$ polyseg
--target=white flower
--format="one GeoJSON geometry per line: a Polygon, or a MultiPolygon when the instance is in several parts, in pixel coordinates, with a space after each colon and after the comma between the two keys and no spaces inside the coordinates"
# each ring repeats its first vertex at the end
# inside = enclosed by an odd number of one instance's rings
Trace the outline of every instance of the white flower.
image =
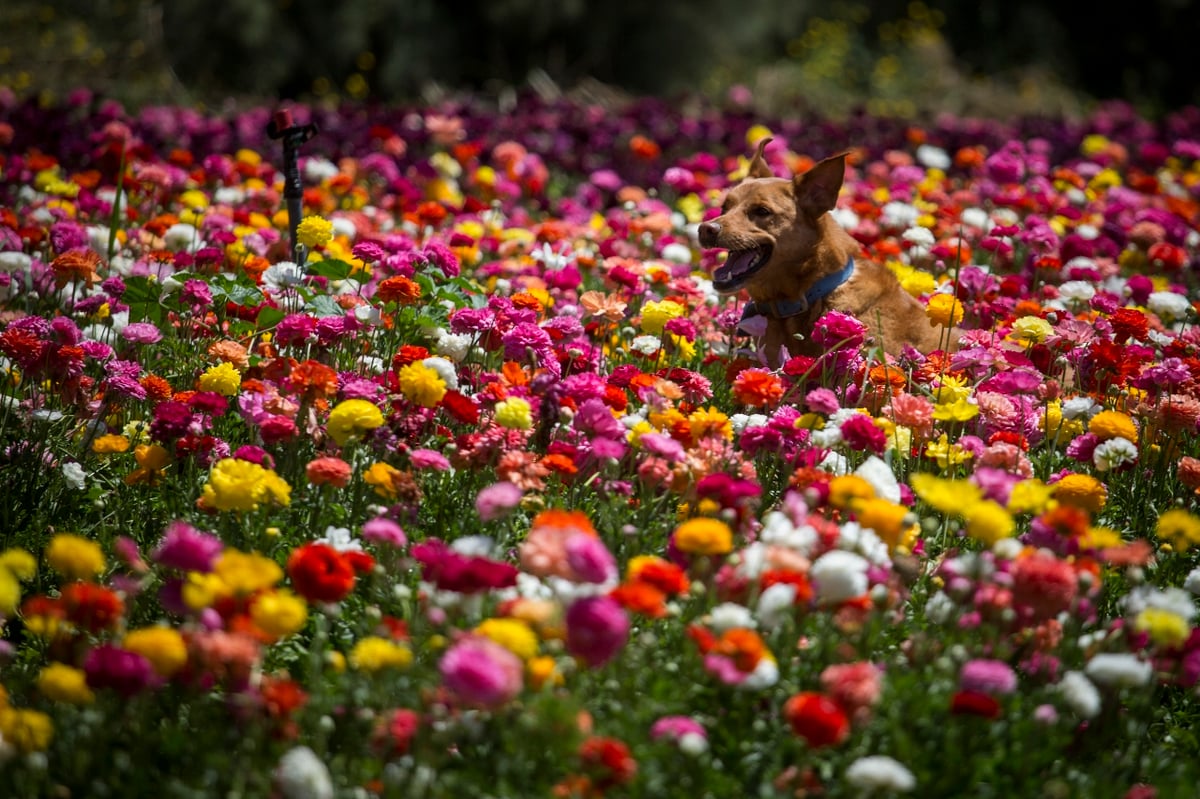
{"type": "Polygon", "coordinates": [[[1147,301],[1147,307],[1165,321],[1181,320],[1186,317],[1190,305],[1187,296],[1168,291],[1158,291],[1150,294],[1147,301]]]}
{"type": "Polygon", "coordinates": [[[682,753],[692,757],[698,756],[708,750],[708,742],[706,736],[693,732],[691,733],[686,733],[678,739],[677,746],[682,753]]]}
{"type": "Polygon", "coordinates": [[[992,551],[996,557],[1005,560],[1012,560],[1018,557],[1024,548],[1018,539],[1014,538],[1000,538],[992,545],[992,551]]]}
{"type": "Polygon", "coordinates": [[[78,490],[84,490],[86,487],[86,472],[80,464],[72,461],[62,464],[62,470],[64,477],[69,485],[78,490]]]}
{"type": "Polygon", "coordinates": [[[282,261],[268,267],[262,274],[262,282],[264,287],[268,292],[276,294],[300,284],[303,278],[303,273],[301,269],[296,263],[289,261],[282,261]]]}
{"type": "Polygon", "coordinates": [[[716,606],[709,612],[707,623],[719,634],[731,629],[742,628],[752,629],[757,627],[757,623],[749,609],[742,605],[731,602],[725,602],[716,606]]]}
{"type": "Polygon", "coordinates": [[[658,352],[661,347],[661,341],[658,336],[648,335],[642,335],[634,338],[630,345],[631,349],[640,354],[647,356],[653,355],[658,352]]]}
{"type": "Polygon", "coordinates": [[[818,600],[824,603],[835,603],[859,597],[866,593],[868,588],[867,570],[869,566],[868,561],[860,555],[843,550],[831,550],[820,557],[811,565],[810,574],[818,600]]]}
{"type": "Polygon", "coordinates": [[[957,606],[949,596],[942,591],[938,591],[927,600],[925,608],[925,617],[934,623],[940,625],[947,623],[952,616],[957,606]]]}
{"type": "MultiPolygon", "coordinates": [[[[1147,585],[1142,585],[1134,588],[1123,600],[1124,612],[1132,618],[1148,608],[1163,610],[1190,621],[1196,614],[1196,609],[1189,592],[1181,588],[1173,587],[1162,589],[1147,585]]],[[[1188,574],[1188,580],[1192,580],[1192,574],[1188,574]]]]}
{"type": "Polygon", "coordinates": [[[305,180],[310,183],[317,184],[334,177],[340,172],[337,165],[327,158],[317,157],[309,157],[304,159],[303,172],[305,180]]]}
{"type": "Polygon", "coordinates": [[[563,269],[566,266],[574,259],[575,255],[572,251],[564,254],[555,252],[552,246],[548,243],[543,243],[540,249],[535,249],[530,255],[534,260],[542,263],[546,270],[554,271],[563,269]]]}
{"type": "Polygon", "coordinates": [[[435,353],[457,363],[463,361],[469,353],[473,337],[469,334],[456,334],[443,331],[435,343],[435,353]]]}
{"type": "Polygon", "coordinates": [[[672,242],[663,247],[661,257],[665,260],[682,264],[690,264],[692,260],[692,252],[690,248],[678,242],[672,242]]]}
{"type": "Polygon", "coordinates": [[[881,211],[880,221],[884,227],[892,229],[906,229],[914,225],[920,214],[919,209],[910,204],[897,201],[893,201],[884,205],[881,211]]]}
{"type": "Polygon", "coordinates": [[[907,792],[915,789],[916,781],[911,771],[895,759],[882,755],[874,755],[860,758],[850,765],[845,772],[846,781],[865,793],[882,792],[907,792]]]}
{"type": "Polygon", "coordinates": [[[1062,415],[1065,419],[1071,420],[1085,418],[1089,418],[1101,409],[1101,406],[1089,397],[1073,397],[1062,401],[1061,409],[1062,415]]]}
{"type": "Polygon", "coordinates": [[[892,468],[888,466],[886,462],[877,456],[872,455],[855,470],[855,474],[868,482],[874,488],[876,496],[894,503],[901,503],[901,494],[898,481],[892,468]]]}
{"type": "Polygon", "coordinates": [[[1058,689],[1068,706],[1079,716],[1085,719],[1092,719],[1099,713],[1101,705],[1101,699],[1098,691],[1094,684],[1080,671],[1069,671],[1063,675],[1058,685],[1058,689]]]}
{"type": "Polygon", "coordinates": [[[246,190],[240,187],[218,187],[213,194],[213,203],[216,205],[239,205],[245,201],[246,197],[246,190]]]}
{"type": "Polygon", "coordinates": [[[340,552],[353,551],[359,551],[363,549],[361,541],[353,536],[348,528],[328,526],[323,537],[316,540],[340,552]]]}
{"type": "Polygon", "coordinates": [[[11,251],[0,252],[0,272],[5,273],[23,272],[28,270],[31,266],[32,260],[31,256],[21,252],[11,251]]]}
{"type": "Polygon", "coordinates": [[[960,220],[964,227],[974,228],[986,232],[994,226],[987,212],[983,209],[974,207],[964,209],[960,215],[960,220]]]}
{"type": "Polygon", "coordinates": [[[796,596],[797,588],[795,584],[781,582],[771,585],[760,594],[755,612],[765,628],[774,628],[784,621],[792,609],[796,596]]]}
{"type": "Polygon", "coordinates": [[[929,229],[919,226],[915,226],[907,229],[902,235],[902,239],[920,247],[927,248],[932,246],[936,240],[933,233],[929,229]]]}
{"type": "Polygon", "coordinates": [[[818,468],[831,474],[838,475],[844,475],[848,473],[849,467],[847,459],[843,454],[836,452],[829,452],[823,460],[818,464],[818,468]]]}
{"type": "Polygon", "coordinates": [[[836,447],[844,440],[840,430],[837,426],[830,424],[819,430],[814,430],[810,431],[809,442],[811,446],[821,449],[831,449],[836,447]]]}
{"type": "Polygon", "coordinates": [[[739,435],[748,427],[759,427],[764,426],[769,422],[768,417],[762,414],[753,414],[735,413],[729,419],[735,435],[739,435]]]}
{"type": "Polygon", "coordinates": [[[853,210],[846,208],[836,208],[828,212],[829,214],[839,226],[846,230],[853,230],[860,224],[860,218],[853,210]]]}
{"type": "Polygon", "coordinates": [[[809,554],[819,538],[815,529],[807,524],[797,527],[786,514],[779,511],[772,511],[763,518],[763,528],[759,534],[759,539],[764,543],[788,548],[805,555],[809,554]]]}
{"type": "Polygon", "coordinates": [[[459,385],[457,375],[457,370],[452,362],[442,357],[432,356],[424,359],[423,364],[437,373],[449,390],[457,390],[459,385]]]}
{"type": "Polygon", "coordinates": [[[1102,653],[1094,656],[1088,663],[1085,669],[1086,675],[1098,684],[1106,686],[1133,687],[1146,685],[1151,679],[1153,672],[1151,664],[1140,660],[1135,655],[1126,653],[1102,653]]]}
{"type": "Polygon", "coordinates": [[[925,167],[932,169],[945,170],[950,168],[952,161],[948,153],[943,148],[928,144],[921,144],[916,151],[916,160],[925,167]]]}
{"type": "Polygon", "coordinates": [[[1190,572],[1184,582],[1184,588],[1188,591],[1195,595],[1200,595],[1200,566],[1190,572]]]}
{"type": "Polygon", "coordinates": [[[1078,280],[1074,280],[1065,282],[1059,286],[1059,296],[1065,301],[1072,303],[1085,303],[1091,300],[1095,295],[1096,291],[1094,286],[1089,282],[1078,280]]]}
{"type": "Polygon", "coordinates": [[[283,755],[274,773],[276,785],[286,799],[334,799],[334,789],[329,771],[324,762],[307,746],[298,746],[283,755]]]}
{"type": "Polygon", "coordinates": [[[872,528],[864,528],[856,522],[845,522],[839,530],[839,535],[837,543],[838,548],[860,554],[875,565],[882,566],[890,563],[890,558],[887,546],[872,528]]]}
{"type": "Polygon", "coordinates": [[[457,538],[451,542],[450,548],[460,554],[467,556],[490,557],[495,547],[495,542],[493,538],[483,535],[470,535],[457,538]]]}
{"type": "Polygon", "coordinates": [[[194,252],[205,244],[199,237],[196,227],[188,223],[179,222],[169,227],[163,235],[166,248],[174,252],[186,251],[194,252]]]}
{"type": "Polygon", "coordinates": [[[1123,465],[1137,461],[1138,451],[1134,443],[1122,437],[1116,437],[1098,444],[1093,452],[1093,461],[1096,468],[1101,472],[1113,470],[1123,465]]]}
{"type": "Polygon", "coordinates": [[[761,690],[772,686],[778,681],[779,673],[777,664],[772,657],[767,656],[760,659],[754,670],[740,683],[736,687],[740,689],[755,690],[761,690]]]}

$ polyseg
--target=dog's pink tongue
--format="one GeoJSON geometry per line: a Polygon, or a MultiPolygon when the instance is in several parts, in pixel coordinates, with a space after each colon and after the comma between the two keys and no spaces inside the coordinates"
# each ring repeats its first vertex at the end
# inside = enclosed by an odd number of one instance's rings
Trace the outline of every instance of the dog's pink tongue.
{"type": "Polygon", "coordinates": [[[723,271],[727,271],[732,279],[740,276],[750,269],[757,259],[759,254],[757,250],[745,250],[743,251],[730,252],[725,263],[723,265],[723,271]]]}

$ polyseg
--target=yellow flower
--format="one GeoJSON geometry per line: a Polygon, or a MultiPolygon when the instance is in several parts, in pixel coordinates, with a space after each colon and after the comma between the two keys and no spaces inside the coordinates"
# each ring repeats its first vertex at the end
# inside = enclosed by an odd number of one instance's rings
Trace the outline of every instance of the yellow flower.
{"type": "Polygon", "coordinates": [[[436,406],[442,399],[448,390],[446,384],[437,371],[423,362],[417,361],[402,367],[397,376],[401,392],[408,399],[424,407],[431,408],[436,406]]]}
{"type": "Polygon", "coordinates": [[[12,548],[0,553],[0,569],[6,570],[20,580],[28,580],[36,575],[37,563],[33,555],[24,549],[12,548]]]}
{"type": "Polygon", "coordinates": [[[707,409],[696,409],[687,418],[691,437],[694,442],[713,435],[732,441],[733,435],[733,426],[728,416],[715,408],[711,407],[707,409]]]}
{"type": "Polygon", "coordinates": [[[394,477],[400,474],[399,470],[384,462],[376,462],[365,471],[363,476],[364,482],[372,486],[377,494],[387,499],[394,499],[399,495],[395,486],[394,477]]]}
{"type": "Polygon", "coordinates": [[[21,588],[19,580],[12,572],[6,569],[0,569],[0,617],[10,616],[16,612],[21,600],[21,588]]]}
{"type": "Polygon", "coordinates": [[[733,547],[733,535],[730,526],[717,518],[698,517],[687,521],[677,527],[674,533],[674,545],[682,552],[699,555],[720,555],[729,553],[733,547]]]}
{"type": "Polygon", "coordinates": [[[951,403],[934,405],[933,418],[940,421],[954,421],[963,422],[975,418],[980,412],[978,405],[971,403],[966,397],[960,397],[951,403]]]}
{"type": "Polygon", "coordinates": [[[1151,639],[1156,645],[1169,648],[1177,648],[1183,645],[1189,638],[1191,630],[1187,620],[1181,616],[1164,609],[1152,607],[1148,607],[1139,613],[1135,619],[1133,625],[1135,630],[1148,633],[1151,639]]]}
{"type": "Polygon", "coordinates": [[[915,524],[905,524],[905,520],[910,516],[906,507],[881,498],[869,498],[861,502],[855,509],[855,516],[862,527],[874,530],[877,536],[887,544],[890,552],[899,549],[910,550],[915,540],[917,528],[915,524]]]}
{"type": "Polygon", "coordinates": [[[181,598],[188,607],[194,610],[201,610],[210,606],[219,598],[229,595],[228,588],[218,575],[210,573],[189,572],[181,588],[181,598]]]}
{"type": "Polygon", "coordinates": [[[1008,339],[1027,345],[1042,343],[1053,331],[1053,327],[1044,319],[1034,316],[1023,316],[1014,321],[1008,339]]]}
{"type": "Polygon", "coordinates": [[[1084,432],[1083,424],[1077,419],[1066,419],[1062,414],[1061,403],[1058,399],[1048,404],[1043,414],[1039,420],[1039,427],[1047,436],[1053,444],[1065,444],[1084,432]]]}
{"type": "Polygon", "coordinates": [[[1090,527],[1078,538],[1079,548],[1086,550],[1097,550],[1120,547],[1125,543],[1117,531],[1103,527],[1090,527]]]}
{"type": "Polygon", "coordinates": [[[685,306],[672,300],[664,300],[659,302],[653,301],[646,302],[642,309],[641,328],[643,332],[653,335],[658,335],[662,333],[666,323],[672,319],[678,318],[686,314],[687,310],[685,306]]]}
{"type": "Polygon", "coordinates": [[[538,646],[538,637],[526,622],[513,618],[490,618],[485,620],[476,627],[475,632],[490,639],[519,657],[523,660],[528,660],[537,654],[538,646]]]}
{"type": "Polygon", "coordinates": [[[251,619],[257,627],[276,639],[287,637],[299,631],[306,623],[308,616],[306,602],[288,589],[275,589],[258,595],[251,606],[250,611],[251,619]]]}
{"type": "Polygon", "coordinates": [[[1064,504],[1081,508],[1093,514],[1098,513],[1105,506],[1107,499],[1107,489],[1104,483],[1089,474],[1067,474],[1060,479],[1052,486],[1055,498],[1064,504]]]}
{"type": "Polygon", "coordinates": [[[1053,501],[1056,490],[1055,486],[1048,486],[1036,478],[1029,478],[1014,485],[1010,494],[1007,509],[1010,513],[1023,513],[1040,514],[1049,508],[1053,501]]]}
{"type": "Polygon", "coordinates": [[[1200,543],[1200,519],[1184,509],[1174,508],[1167,511],[1160,515],[1156,527],[1157,537],[1162,541],[1169,543],[1176,552],[1185,552],[1194,544],[1200,543]]]}
{"type": "Polygon", "coordinates": [[[910,487],[921,500],[942,514],[957,514],[965,507],[979,502],[982,498],[982,493],[978,486],[965,480],[951,480],[937,477],[927,473],[917,473],[910,476],[910,487]]]}
{"type": "Polygon", "coordinates": [[[1088,431],[1102,441],[1119,437],[1135,443],[1138,438],[1138,431],[1132,419],[1127,415],[1118,411],[1107,410],[1100,412],[1093,416],[1088,425],[1088,431]]]}
{"type": "Polygon", "coordinates": [[[829,487],[829,501],[834,507],[842,509],[850,507],[859,501],[874,497],[875,489],[868,481],[861,477],[852,474],[834,477],[831,481],[829,487]]]}
{"type": "Polygon", "coordinates": [[[285,506],[290,502],[290,486],[273,471],[255,463],[235,458],[226,458],[217,462],[211,469],[208,481],[203,488],[202,500],[205,507],[223,511],[254,511],[264,502],[285,506]]]}
{"type": "Polygon", "coordinates": [[[112,434],[107,434],[98,437],[93,440],[92,447],[93,452],[99,455],[107,455],[123,453],[129,450],[131,446],[130,440],[126,437],[122,435],[112,434]]]}
{"type": "Polygon", "coordinates": [[[5,707],[0,709],[0,734],[5,742],[12,745],[17,751],[25,754],[42,751],[48,748],[53,737],[54,727],[51,718],[46,714],[39,711],[5,707]]]}
{"type": "Polygon", "coordinates": [[[70,533],[59,533],[52,538],[45,552],[46,560],[54,570],[69,580],[85,580],[95,577],[105,569],[106,561],[99,545],[95,542],[70,533]]]}
{"type": "Polygon", "coordinates": [[[221,581],[229,594],[247,596],[272,587],[283,578],[283,570],[274,560],[255,553],[248,553],[226,547],[218,558],[214,566],[214,573],[221,581]]]}
{"type": "Polygon", "coordinates": [[[939,379],[939,385],[933,392],[933,400],[939,404],[952,404],[970,396],[971,390],[965,379],[949,375],[942,375],[939,379]]]}
{"type": "Polygon", "coordinates": [[[948,327],[957,324],[963,319],[964,313],[963,305],[954,295],[945,293],[935,293],[930,298],[925,310],[926,315],[930,322],[931,326],[937,326],[948,327]]]}
{"type": "Polygon", "coordinates": [[[211,367],[202,374],[199,379],[199,386],[202,391],[211,391],[229,397],[235,396],[239,391],[241,380],[241,374],[234,365],[228,362],[223,362],[215,366],[211,367]]]}
{"type": "Polygon", "coordinates": [[[313,248],[329,243],[333,238],[333,228],[332,223],[319,216],[305,216],[297,226],[297,241],[306,247],[313,248]]]}
{"type": "Polygon", "coordinates": [[[122,646],[126,649],[142,656],[151,664],[157,674],[165,678],[169,678],[179,671],[186,664],[188,655],[187,647],[182,636],[177,630],[167,627],[149,627],[129,631],[123,639],[122,646]]]}
{"type": "Polygon", "coordinates": [[[932,441],[927,444],[925,450],[925,455],[935,460],[941,468],[946,469],[953,465],[957,465],[966,461],[973,457],[972,453],[955,444],[950,443],[947,436],[943,434],[937,441],[932,441]]]}
{"type": "Polygon", "coordinates": [[[349,399],[340,403],[330,411],[326,427],[327,434],[340,446],[344,446],[351,438],[357,438],[367,431],[380,427],[384,422],[383,414],[375,404],[363,399],[349,399]]]}
{"type": "Polygon", "coordinates": [[[966,525],[966,531],[968,535],[990,546],[1002,539],[1013,536],[1015,524],[1010,514],[996,502],[991,500],[984,500],[967,506],[962,512],[966,525]]]}
{"type": "Polygon", "coordinates": [[[356,643],[351,652],[349,658],[351,665],[358,670],[373,673],[389,668],[404,669],[412,662],[412,653],[408,648],[378,636],[369,636],[356,643]]]}
{"type": "Polygon", "coordinates": [[[495,407],[495,420],[498,425],[508,429],[529,430],[532,426],[531,404],[522,397],[509,397],[497,403],[495,407]]]}
{"type": "Polygon", "coordinates": [[[535,690],[539,690],[547,685],[556,686],[563,684],[564,680],[563,675],[559,670],[555,658],[548,656],[533,657],[527,661],[527,670],[531,686],[535,690]]]}
{"type": "Polygon", "coordinates": [[[42,695],[53,701],[76,705],[84,705],[93,703],[96,697],[87,684],[85,673],[81,670],[62,663],[54,662],[44,667],[40,672],[37,679],[37,688],[42,695]]]}

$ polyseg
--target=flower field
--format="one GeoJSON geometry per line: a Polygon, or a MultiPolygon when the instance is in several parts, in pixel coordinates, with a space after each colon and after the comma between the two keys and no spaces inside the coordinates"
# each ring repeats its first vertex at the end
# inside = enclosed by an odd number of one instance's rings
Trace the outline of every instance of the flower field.
{"type": "Polygon", "coordinates": [[[302,265],[290,247],[281,145],[266,134],[273,108],[218,115],[177,108],[125,109],[81,91],[57,106],[0,98],[0,796],[534,797],[1191,796],[1200,777],[1200,630],[1194,627],[1200,586],[1200,328],[1200,111],[1189,109],[1152,124],[1124,106],[1102,106],[1084,120],[767,120],[735,108],[640,101],[616,110],[522,96],[501,111],[467,100],[429,107],[293,111],[320,132],[300,148],[302,265]],[[953,351],[886,357],[855,318],[829,312],[812,333],[825,352],[768,369],[738,326],[745,297],[717,295],[708,276],[724,254],[699,248],[694,231],[744,173],[753,145],[769,134],[766,161],[783,177],[843,149],[852,152],[836,219],[926,307],[930,325],[962,328],[953,351]]]}

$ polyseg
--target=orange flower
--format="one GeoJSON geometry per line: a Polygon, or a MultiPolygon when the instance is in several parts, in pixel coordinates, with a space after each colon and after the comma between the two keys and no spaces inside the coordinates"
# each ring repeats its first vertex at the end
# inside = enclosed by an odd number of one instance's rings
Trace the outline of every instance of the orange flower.
{"type": "Polygon", "coordinates": [[[735,628],[726,631],[719,638],[713,651],[719,654],[729,657],[740,671],[748,673],[753,671],[766,653],[767,649],[760,636],[752,630],[744,628],[735,628]]]}
{"type": "Polygon", "coordinates": [[[629,143],[630,150],[639,158],[647,160],[652,160],[658,157],[661,153],[661,149],[657,143],[645,136],[639,134],[632,137],[629,143]]]}
{"type": "Polygon", "coordinates": [[[780,400],[784,393],[782,382],[778,377],[767,370],[762,368],[752,368],[741,371],[735,379],[732,389],[734,399],[741,404],[748,405],[758,408],[764,408],[772,406],[780,400]]]}
{"type": "Polygon", "coordinates": [[[173,391],[168,381],[161,377],[153,374],[147,374],[139,380],[140,385],[146,390],[148,400],[152,402],[156,403],[171,399],[173,391]]]}
{"type": "Polygon", "coordinates": [[[577,473],[578,470],[571,458],[564,454],[558,453],[554,453],[545,456],[540,459],[540,465],[546,468],[550,471],[565,476],[571,476],[577,473]]]}
{"type": "Polygon", "coordinates": [[[421,299],[421,288],[415,281],[403,276],[393,276],[382,281],[377,288],[376,297],[385,303],[394,302],[400,305],[407,305],[414,304],[421,299]]]}
{"type": "Polygon", "coordinates": [[[134,449],[134,457],[140,467],[125,477],[125,482],[128,486],[144,482],[150,485],[156,484],[163,471],[169,464],[171,460],[171,455],[165,448],[156,444],[141,444],[134,449]]]}
{"type": "Polygon", "coordinates": [[[666,595],[658,588],[648,583],[639,581],[633,581],[620,584],[610,592],[610,596],[626,609],[633,612],[642,614],[651,618],[661,618],[667,616],[667,611],[665,603],[666,595]]]}
{"type": "Polygon", "coordinates": [[[249,355],[246,347],[236,341],[228,340],[223,340],[212,343],[207,350],[208,355],[216,360],[229,363],[241,370],[249,368],[249,355]]]}
{"type": "Polygon", "coordinates": [[[78,249],[59,254],[51,263],[51,268],[55,277],[55,284],[57,289],[61,289],[69,283],[78,281],[83,283],[90,288],[100,279],[95,269],[102,263],[101,257],[92,250],[78,249]]]}
{"type": "Polygon", "coordinates": [[[627,303],[615,295],[605,294],[599,291],[591,290],[583,293],[580,297],[580,303],[589,316],[600,316],[610,322],[618,322],[625,318],[627,303]]]}
{"type": "Polygon", "coordinates": [[[337,390],[337,372],[330,367],[310,359],[295,366],[288,377],[293,389],[303,394],[305,400],[311,401],[317,398],[326,398],[334,396],[337,390]]]}
{"type": "Polygon", "coordinates": [[[874,366],[869,370],[868,377],[871,383],[881,386],[886,385],[890,386],[894,389],[901,388],[905,386],[907,382],[907,375],[898,367],[881,363],[874,366]]]}

